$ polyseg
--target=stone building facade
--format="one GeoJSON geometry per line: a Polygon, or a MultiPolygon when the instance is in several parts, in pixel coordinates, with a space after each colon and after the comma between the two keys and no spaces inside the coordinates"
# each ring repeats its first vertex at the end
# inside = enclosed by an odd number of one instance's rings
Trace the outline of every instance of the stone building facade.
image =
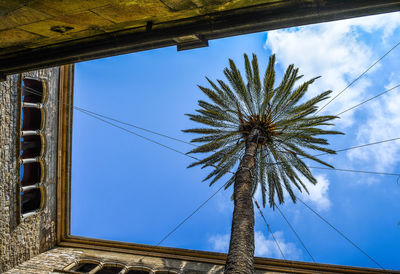
{"type": "Polygon", "coordinates": [[[0,274],[40,253],[52,248],[56,243],[56,170],[57,120],[50,118],[57,115],[58,78],[59,68],[52,68],[8,76],[6,80],[0,83],[0,206],[0,274]],[[41,158],[45,164],[41,178],[43,182],[34,182],[42,184],[43,189],[42,196],[42,207],[29,214],[22,214],[19,204],[21,198],[20,193],[21,186],[20,181],[20,172],[22,176],[20,159],[21,151],[21,118],[23,114],[21,103],[23,79],[40,79],[45,85],[47,97],[44,103],[40,106],[47,115],[43,115],[43,127],[41,131],[43,138],[41,146],[44,152],[41,158]]]}

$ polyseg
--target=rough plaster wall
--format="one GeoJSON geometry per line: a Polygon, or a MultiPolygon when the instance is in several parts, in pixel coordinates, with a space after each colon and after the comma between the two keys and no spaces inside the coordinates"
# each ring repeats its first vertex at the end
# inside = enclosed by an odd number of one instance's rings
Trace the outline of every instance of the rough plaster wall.
{"type": "Polygon", "coordinates": [[[57,107],[58,85],[58,68],[42,70],[25,73],[21,77],[30,76],[46,78],[48,81],[48,97],[45,105],[47,116],[45,130],[47,144],[45,157],[46,167],[45,186],[47,194],[44,209],[39,213],[24,219],[21,219],[21,223],[17,226],[16,219],[17,187],[18,183],[17,172],[16,141],[16,134],[20,127],[17,124],[18,95],[17,91],[18,75],[8,76],[6,81],[0,83],[0,274],[5,271],[54,246],[56,241],[55,229],[56,209],[56,154],[57,144],[56,140],[57,132],[57,107]]]}

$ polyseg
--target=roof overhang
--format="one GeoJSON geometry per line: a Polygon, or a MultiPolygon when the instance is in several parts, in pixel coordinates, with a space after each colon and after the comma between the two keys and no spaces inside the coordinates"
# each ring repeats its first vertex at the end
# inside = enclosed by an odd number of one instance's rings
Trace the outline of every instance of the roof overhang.
{"type": "MultiPolygon", "coordinates": [[[[8,12],[0,13],[0,18],[6,22],[13,16],[15,26],[5,30],[0,30],[0,78],[4,78],[8,74],[111,56],[162,47],[177,45],[178,51],[207,45],[209,40],[243,34],[309,24],[396,11],[400,11],[400,2],[396,0],[292,0],[284,1],[270,0],[238,1],[217,0],[213,1],[197,0],[187,0],[183,1],[167,0],[161,2],[167,7],[167,11],[158,13],[149,9],[143,11],[140,20],[122,16],[121,22],[112,24],[108,28],[104,27],[100,30],[90,26],[72,35],[66,35],[69,30],[67,22],[71,22],[76,13],[70,15],[67,8],[55,11],[52,17],[31,24],[19,26],[26,16],[15,17],[12,12],[19,11],[23,8],[30,8],[30,12],[34,11],[46,14],[46,6],[39,7],[29,6],[37,1],[6,1],[7,4],[17,2],[24,7],[9,8],[8,12]],[[24,40],[17,35],[9,38],[17,39],[14,43],[8,41],[8,32],[17,31],[29,31],[36,40],[32,41],[28,38],[24,40]],[[146,12],[153,15],[146,16],[146,12]],[[58,34],[53,37],[52,32],[58,34]]],[[[88,1],[102,4],[109,8],[108,12],[121,7],[111,1],[88,1]]],[[[68,4],[76,6],[82,1],[78,0],[67,0],[68,4]]],[[[83,7],[82,13],[92,11],[89,7],[83,7]]],[[[76,29],[81,25],[74,20],[76,29]]],[[[50,3],[48,0],[39,2],[50,3]]],[[[121,1],[132,3],[136,1],[121,1]]],[[[95,24],[106,24],[101,22],[95,24]]]]}

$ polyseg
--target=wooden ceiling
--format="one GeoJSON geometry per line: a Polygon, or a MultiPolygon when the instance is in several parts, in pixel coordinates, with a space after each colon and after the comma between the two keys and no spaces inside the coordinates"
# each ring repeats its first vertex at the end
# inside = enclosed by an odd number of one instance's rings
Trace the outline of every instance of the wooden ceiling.
{"type": "Polygon", "coordinates": [[[0,74],[4,75],[37,68],[64,64],[130,52],[172,45],[177,45],[179,50],[209,45],[207,40],[240,34],[286,27],[400,10],[400,1],[396,0],[282,0],[0,0],[0,74]]]}
{"type": "Polygon", "coordinates": [[[260,4],[267,2],[271,6],[278,5],[283,1],[247,0],[232,1],[226,0],[155,0],[78,0],[42,0],[38,1],[20,0],[0,1],[0,47],[3,53],[11,52],[16,49],[27,48],[35,48],[52,44],[129,29],[139,29],[151,21],[153,26],[176,20],[191,18],[209,13],[235,9],[260,4]]]}

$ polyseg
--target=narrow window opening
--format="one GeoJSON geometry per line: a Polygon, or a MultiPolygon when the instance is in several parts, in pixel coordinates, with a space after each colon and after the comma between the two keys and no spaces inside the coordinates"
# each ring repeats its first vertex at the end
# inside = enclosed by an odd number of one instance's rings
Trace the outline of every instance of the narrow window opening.
{"type": "Polygon", "coordinates": [[[21,192],[21,210],[22,214],[38,210],[40,208],[41,198],[41,192],[39,188],[35,188],[30,190],[24,191],[21,192]]]}
{"type": "Polygon", "coordinates": [[[29,136],[25,136],[22,138],[21,147],[21,158],[23,159],[39,157],[41,152],[42,144],[42,143],[41,139],[39,135],[27,135],[29,136]]]}
{"type": "Polygon", "coordinates": [[[19,202],[19,214],[33,214],[41,208],[45,193],[45,190],[38,186],[44,179],[44,163],[41,158],[44,151],[45,139],[40,133],[44,124],[45,116],[45,109],[43,109],[43,103],[45,99],[45,86],[43,81],[30,78],[24,78],[22,82],[21,103],[18,126],[20,127],[20,137],[18,146],[19,162],[19,187],[21,191],[17,193],[19,202]]]}
{"type": "Polygon", "coordinates": [[[96,273],[101,274],[117,274],[124,269],[122,268],[124,267],[112,266],[104,266],[103,268],[96,272],[96,273]]]}
{"type": "Polygon", "coordinates": [[[23,107],[21,117],[22,115],[22,129],[23,131],[28,130],[38,130],[41,128],[42,120],[42,114],[40,109],[36,108],[27,107],[23,107]]]}
{"type": "Polygon", "coordinates": [[[147,274],[151,273],[149,271],[141,270],[128,270],[130,271],[126,272],[126,274],[147,274]]]}
{"type": "Polygon", "coordinates": [[[21,185],[23,186],[27,186],[35,184],[40,182],[41,176],[41,167],[39,162],[32,162],[34,163],[29,163],[21,165],[20,171],[22,179],[21,180],[21,185]]]}
{"type": "Polygon", "coordinates": [[[94,269],[98,264],[94,263],[79,263],[78,265],[74,266],[71,270],[75,271],[76,272],[81,272],[83,273],[88,272],[94,269]]]}
{"type": "Polygon", "coordinates": [[[22,95],[23,102],[35,103],[39,103],[42,102],[43,98],[43,84],[41,81],[33,79],[26,78],[23,80],[22,95]]]}

